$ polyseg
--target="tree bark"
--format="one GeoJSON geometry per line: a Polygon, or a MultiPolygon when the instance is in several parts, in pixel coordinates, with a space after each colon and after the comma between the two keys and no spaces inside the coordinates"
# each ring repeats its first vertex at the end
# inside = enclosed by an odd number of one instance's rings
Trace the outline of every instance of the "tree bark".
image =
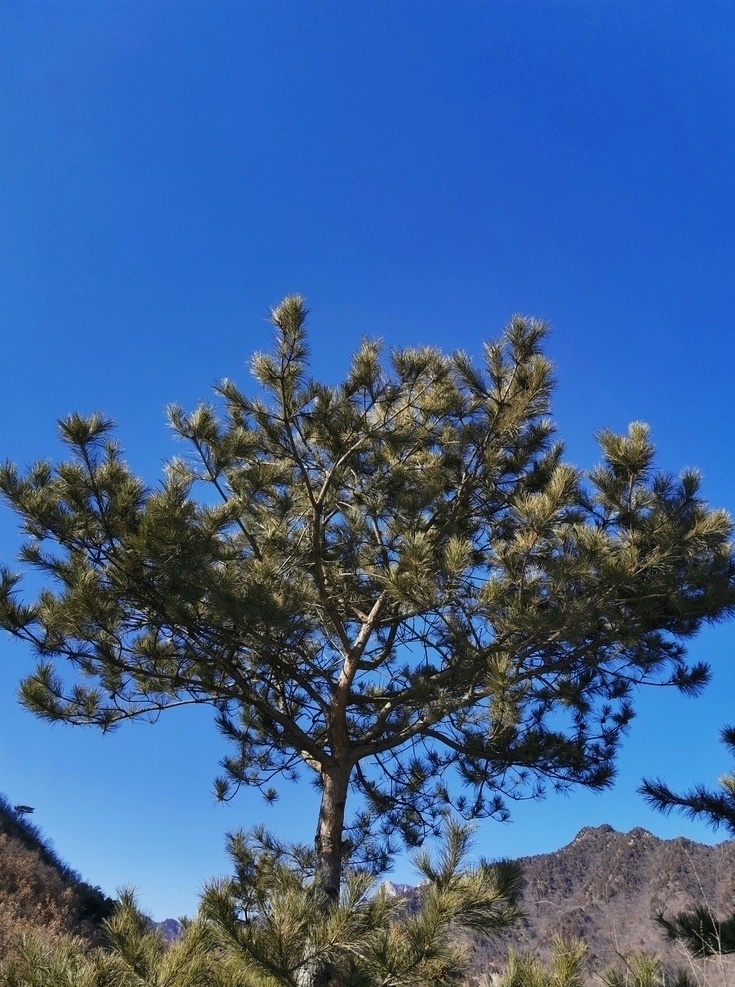
{"type": "MultiPolygon", "coordinates": [[[[328,910],[338,902],[340,892],[343,850],[343,835],[347,794],[351,770],[351,766],[334,763],[322,768],[322,796],[315,840],[316,860],[315,882],[317,889],[321,891],[324,911],[328,910]]],[[[299,987],[330,987],[332,977],[328,965],[317,959],[305,963],[299,972],[298,979],[299,987]]]]}
{"type": "Polygon", "coordinates": [[[341,882],[342,847],[346,801],[350,775],[350,767],[337,766],[323,770],[322,779],[322,795],[315,841],[317,860],[315,877],[317,886],[321,889],[330,904],[338,900],[341,882]]]}

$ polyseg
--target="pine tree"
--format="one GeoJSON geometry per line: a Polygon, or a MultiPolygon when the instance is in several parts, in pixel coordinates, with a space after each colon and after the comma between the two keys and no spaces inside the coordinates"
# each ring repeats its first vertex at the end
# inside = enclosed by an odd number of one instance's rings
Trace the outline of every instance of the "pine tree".
{"type": "Polygon", "coordinates": [[[644,952],[634,952],[629,955],[620,957],[621,963],[616,968],[609,968],[598,976],[602,987],[698,987],[688,972],[681,968],[671,971],[665,970],[659,956],[644,952]]]}
{"type": "Polygon", "coordinates": [[[212,929],[202,920],[186,923],[181,940],[169,945],[147,916],[139,910],[132,892],[123,889],[113,915],[101,923],[106,943],[104,948],[90,949],[88,944],[72,937],[51,944],[41,932],[26,936],[6,957],[0,958],[0,987],[259,987],[256,983],[247,979],[247,971],[233,966],[217,949],[212,929]]]}
{"type": "Polygon", "coordinates": [[[422,880],[410,901],[390,893],[368,873],[351,870],[343,880],[338,900],[328,909],[321,908],[319,887],[310,879],[312,855],[306,847],[285,846],[263,832],[231,836],[229,851],[235,863],[234,879],[212,883],[204,892],[199,914],[212,931],[221,955],[255,987],[295,987],[312,982],[313,970],[320,969],[333,987],[457,987],[464,982],[469,955],[459,936],[462,932],[493,936],[518,920],[521,872],[517,863],[506,861],[468,865],[469,827],[448,822],[442,848],[436,859],[424,851],[413,859],[422,880]]]}
{"type": "Polygon", "coordinates": [[[449,822],[438,858],[424,852],[414,860],[423,879],[411,903],[390,893],[367,873],[350,872],[343,882],[339,900],[327,911],[319,906],[319,890],[310,879],[312,854],[305,848],[287,847],[263,833],[231,836],[230,853],[235,864],[235,877],[210,884],[204,891],[198,918],[184,923],[181,939],[169,945],[147,916],[140,911],[131,891],[122,890],[113,915],[101,923],[105,945],[94,949],[71,936],[52,943],[41,933],[23,937],[0,963],[0,987],[298,987],[308,981],[315,966],[323,967],[333,987],[457,987],[464,982],[470,952],[458,937],[461,932],[494,935],[517,920],[521,874],[518,864],[506,861],[469,865],[470,828],[449,822]]]}
{"type": "Polygon", "coordinates": [[[656,469],[648,430],[634,423],[626,436],[600,431],[602,464],[587,474],[565,461],[549,417],[553,372],[542,352],[543,324],[514,317],[501,340],[484,345],[482,365],[429,347],[382,352],[378,343],[363,340],[342,383],[328,386],[310,377],[303,299],[291,296],[274,311],[275,350],[251,360],[260,393],[250,398],[228,380],[216,387],[218,405],[168,409],[169,422],[188,452],[169,462],[159,486],[150,489],[126,467],[109,419],[73,414],[59,423],[67,460],[36,463],[23,473],[10,463],[0,472],[0,490],[27,534],[20,562],[41,575],[45,587],[31,600],[21,595],[18,575],[4,568],[0,582],[0,624],[38,655],[38,667],[21,685],[21,702],[43,718],[102,728],[186,704],[210,704],[230,748],[215,790],[226,799],[245,783],[276,797],[275,781],[308,772],[322,792],[315,842],[317,884],[326,901],[338,901],[344,858],[381,865],[395,833],[414,846],[438,825],[450,805],[464,817],[508,816],[508,799],[540,796],[545,786],[603,788],[612,782],[616,750],[633,714],[632,698],[639,684],[668,684],[693,694],[708,680],[706,665],[686,663],[685,643],[703,623],[729,615],[735,602],[735,572],[727,514],[704,506],[695,472],[674,478],[656,469]],[[358,808],[352,821],[345,813],[350,790],[358,808]]]}
{"type": "Polygon", "coordinates": [[[694,958],[706,958],[731,954],[735,953],[735,914],[721,921],[715,917],[708,906],[699,904],[690,911],[682,911],[670,917],[661,909],[654,917],[662,931],[665,939],[670,942],[678,942],[683,944],[694,958]]]}
{"type": "MultiPolygon", "coordinates": [[[[582,940],[569,940],[556,935],[552,942],[552,955],[549,963],[545,963],[538,954],[511,950],[506,964],[496,981],[498,987],[584,987],[587,978],[585,964],[587,953],[587,946],[582,940]]],[[[658,987],[658,984],[646,985],[642,987],[658,987]]]]}
{"type": "MultiPolygon", "coordinates": [[[[511,950],[505,967],[498,976],[488,975],[487,980],[488,987],[536,987],[582,987],[591,982],[586,967],[587,945],[582,941],[554,936],[550,961],[546,962],[537,954],[511,950]]],[[[602,987],[698,987],[684,969],[670,970],[665,969],[660,957],[646,952],[634,952],[626,955],[620,954],[616,967],[609,967],[594,976],[602,987]]]]}

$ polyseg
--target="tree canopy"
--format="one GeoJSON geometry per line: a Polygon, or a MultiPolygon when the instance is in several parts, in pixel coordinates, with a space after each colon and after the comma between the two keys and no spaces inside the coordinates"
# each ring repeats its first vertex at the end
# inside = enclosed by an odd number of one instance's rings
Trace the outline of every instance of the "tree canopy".
{"type": "Polygon", "coordinates": [[[242,784],[258,786],[272,799],[277,781],[306,770],[322,792],[316,840],[317,877],[327,896],[337,897],[343,858],[380,860],[393,833],[417,844],[450,806],[466,817],[508,814],[508,798],[535,797],[545,785],[602,788],[612,783],[616,751],[632,716],[634,689],[653,682],[696,694],[708,680],[706,664],[687,662],[685,644],[703,623],[729,615],[735,602],[735,576],[729,517],[702,502],[696,472],[673,477],[657,469],[647,427],[633,423],[626,436],[600,430],[601,464],[587,473],[567,462],[549,417],[553,370],[542,351],[544,324],[516,316],[499,341],[484,344],[482,362],[429,347],[384,351],[376,341],[362,341],[341,384],[324,384],[310,376],[303,299],[291,296],[273,311],[274,351],[253,356],[254,397],[226,379],[216,387],[216,403],[188,412],[171,405],[167,418],[186,451],[169,461],[159,484],[151,488],[129,470],[107,417],[72,414],[58,425],[69,458],[0,471],[0,490],[28,536],[19,561],[42,576],[43,588],[32,598],[22,595],[18,574],[4,567],[0,584],[0,624],[34,651],[39,665],[21,684],[22,704],[45,719],[107,728],[184,704],[209,704],[229,746],[215,790],[226,799],[242,784]],[[354,791],[356,816],[345,817],[348,791],[354,791]]]}

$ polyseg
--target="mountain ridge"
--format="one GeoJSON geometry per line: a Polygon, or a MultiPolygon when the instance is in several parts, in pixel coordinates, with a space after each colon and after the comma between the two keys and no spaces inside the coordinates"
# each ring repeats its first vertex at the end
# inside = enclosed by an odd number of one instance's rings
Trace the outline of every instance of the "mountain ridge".
{"type": "MultiPolygon", "coordinates": [[[[587,942],[589,969],[597,972],[631,953],[645,951],[658,954],[670,968],[686,965],[688,960],[679,945],[665,942],[652,916],[661,909],[671,914],[705,903],[718,917],[735,912],[735,841],[727,841],[711,846],[681,837],[663,840],[639,826],[623,834],[607,824],[596,827],[583,826],[571,842],[554,852],[518,858],[524,873],[521,906],[526,916],[493,943],[473,942],[473,968],[494,971],[501,967],[509,949],[537,952],[548,959],[552,937],[578,938],[587,942]]],[[[724,961],[735,984],[735,957],[724,961]]]]}

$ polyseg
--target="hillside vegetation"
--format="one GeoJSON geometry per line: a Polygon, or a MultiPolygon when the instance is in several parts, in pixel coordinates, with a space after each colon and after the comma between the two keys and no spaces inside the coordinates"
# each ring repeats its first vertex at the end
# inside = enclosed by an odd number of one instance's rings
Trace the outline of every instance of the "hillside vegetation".
{"type": "Polygon", "coordinates": [[[99,890],[84,882],[79,875],[60,860],[50,844],[22,813],[17,812],[4,797],[0,795],[0,956],[5,955],[24,934],[39,931],[52,943],[70,935],[78,937],[91,945],[100,943],[99,927],[102,920],[111,914],[115,903],[99,890]]]}

